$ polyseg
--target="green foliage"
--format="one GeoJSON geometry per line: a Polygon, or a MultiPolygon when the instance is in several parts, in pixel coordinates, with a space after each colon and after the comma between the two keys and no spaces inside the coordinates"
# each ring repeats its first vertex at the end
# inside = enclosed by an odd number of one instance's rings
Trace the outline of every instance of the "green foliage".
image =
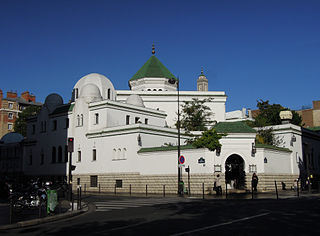
{"type": "Polygon", "coordinates": [[[39,106],[28,106],[20,113],[14,124],[14,131],[23,135],[24,136],[26,136],[27,132],[27,119],[31,117],[36,115],[41,109],[41,107],[39,106]]]}
{"type": "MultiPolygon", "coordinates": [[[[267,101],[259,100],[261,101],[257,101],[257,106],[259,109],[259,114],[255,117],[255,121],[250,125],[257,127],[260,127],[273,125],[277,125],[281,124],[281,120],[279,115],[281,111],[286,110],[291,110],[283,107],[279,104],[269,104],[269,103],[268,99],[267,101]]],[[[301,126],[302,120],[301,116],[296,112],[295,111],[291,111],[293,116],[291,123],[296,125],[301,126]]]]}
{"type": "MultiPolygon", "coordinates": [[[[191,101],[186,101],[182,106],[182,110],[180,123],[180,127],[186,130],[187,131],[204,131],[208,129],[207,127],[213,122],[209,119],[212,114],[209,107],[203,104],[211,101],[211,99],[207,99],[201,100],[193,98],[193,100],[191,101]]],[[[175,126],[178,127],[178,121],[175,126]]]]}
{"type": "Polygon", "coordinates": [[[276,146],[280,146],[283,142],[283,140],[278,137],[275,137],[274,133],[272,128],[268,128],[270,129],[261,129],[257,131],[256,142],[260,144],[264,144],[276,146]]]}
{"type": "Polygon", "coordinates": [[[221,147],[221,145],[219,141],[225,134],[218,134],[214,128],[210,128],[212,129],[203,132],[201,137],[196,138],[192,140],[191,144],[197,148],[207,148],[211,151],[213,151],[221,147]]]}

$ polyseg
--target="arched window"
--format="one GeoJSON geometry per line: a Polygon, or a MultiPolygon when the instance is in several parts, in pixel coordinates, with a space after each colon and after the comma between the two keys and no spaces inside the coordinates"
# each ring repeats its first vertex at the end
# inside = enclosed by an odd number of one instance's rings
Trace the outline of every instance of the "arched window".
{"type": "Polygon", "coordinates": [[[119,147],[117,154],[117,159],[121,159],[121,149],[119,147]]]}
{"type": "Polygon", "coordinates": [[[77,126],[80,126],[81,122],[80,124],[80,115],[77,115],[77,126]]]}
{"type": "Polygon", "coordinates": [[[61,163],[62,161],[62,148],[60,145],[58,148],[58,162],[61,163]]]}
{"type": "Polygon", "coordinates": [[[123,148],[123,154],[122,152],[123,156],[122,154],[122,159],[126,159],[127,151],[127,149],[125,148],[123,148]]]}
{"type": "Polygon", "coordinates": [[[68,147],[69,146],[65,145],[64,156],[64,160],[65,158],[64,162],[67,163],[68,161],[68,147]]]}
{"type": "Polygon", "coordinates": [[[83,114],[81,114],[80,123],[81,126],[83,126],[83,114]]]}
{"type": "Polygon", "coordinates": [[[52,147],[52,163],[56,163],[56,148],[54,147],[52,147]]]}
{"type": "Polygon", "coordinates": [[[110,99],[111,97],[111,91],[110,87],[107,91],[107,99],[110,99]]]}
{"type": "Polygon", "coordinates": [[[112,159],[115,160],[116,158],[116,149],[113,149],[112,159]]]}

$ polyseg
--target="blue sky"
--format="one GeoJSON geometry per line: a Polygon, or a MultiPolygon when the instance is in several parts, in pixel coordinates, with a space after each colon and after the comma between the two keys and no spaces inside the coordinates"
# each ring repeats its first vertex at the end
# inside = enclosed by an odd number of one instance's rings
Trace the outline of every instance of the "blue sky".
{"type": "Polygon", "coordinates": [[[67,103],[74,85],[84,75],[94,72],[107,76],[113,83],[116,89],[129,89],[128,81],[151,56],[152,42],[156,47],[156,55],[165,66],[181,80],[181,90],[195,90],[197,78],[202,66],[209,81],[209,91],[225,91],[228,96],[227,111],[239,109],[243,107],[255,109],[257,99],[268,100],[272,103],[279,103],[292,109],[299,109],[304,105],[311,105],[312,100],[319,100],[320,58],[320,1],[316,0],[266,0],[250,0],[173,1],[133,1],[127,0],[110,1],[50,0],[32,1],[0,0],[0,65],[1,79],[0,88],[5,92],[12,90],[19,93],[28,90],[36,96],[38,101],[43,102],[48,94],[55,92],[61,95],[67,103]]]}

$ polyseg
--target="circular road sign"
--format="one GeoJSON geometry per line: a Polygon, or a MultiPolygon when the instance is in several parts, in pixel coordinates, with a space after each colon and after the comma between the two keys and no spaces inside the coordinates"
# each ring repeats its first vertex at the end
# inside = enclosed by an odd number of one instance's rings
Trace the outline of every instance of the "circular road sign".
{"type": "Polygon", "coordinates": [[[185,157],[181,155],[179,158],[179,162],[180,164],[184,164],[185,160],[185,157]]]}

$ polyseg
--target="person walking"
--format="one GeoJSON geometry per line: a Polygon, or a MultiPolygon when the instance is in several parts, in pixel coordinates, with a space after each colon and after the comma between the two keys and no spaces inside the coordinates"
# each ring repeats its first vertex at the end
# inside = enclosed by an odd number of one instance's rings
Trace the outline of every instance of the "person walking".
{"type": "Polygon", "coordinates": [[[254,174],[253,172],[252,181],[252,185],[253,191],[257,192],[258,177],[255,172],[254,174]]]}
{"type": "Polygon", "coordinates": [[[220,175],[218,174],[215,179],[214,186],[216,193],[216,195],[222,195],[222,187],[221,187],[222,185],[220,175]]]}

